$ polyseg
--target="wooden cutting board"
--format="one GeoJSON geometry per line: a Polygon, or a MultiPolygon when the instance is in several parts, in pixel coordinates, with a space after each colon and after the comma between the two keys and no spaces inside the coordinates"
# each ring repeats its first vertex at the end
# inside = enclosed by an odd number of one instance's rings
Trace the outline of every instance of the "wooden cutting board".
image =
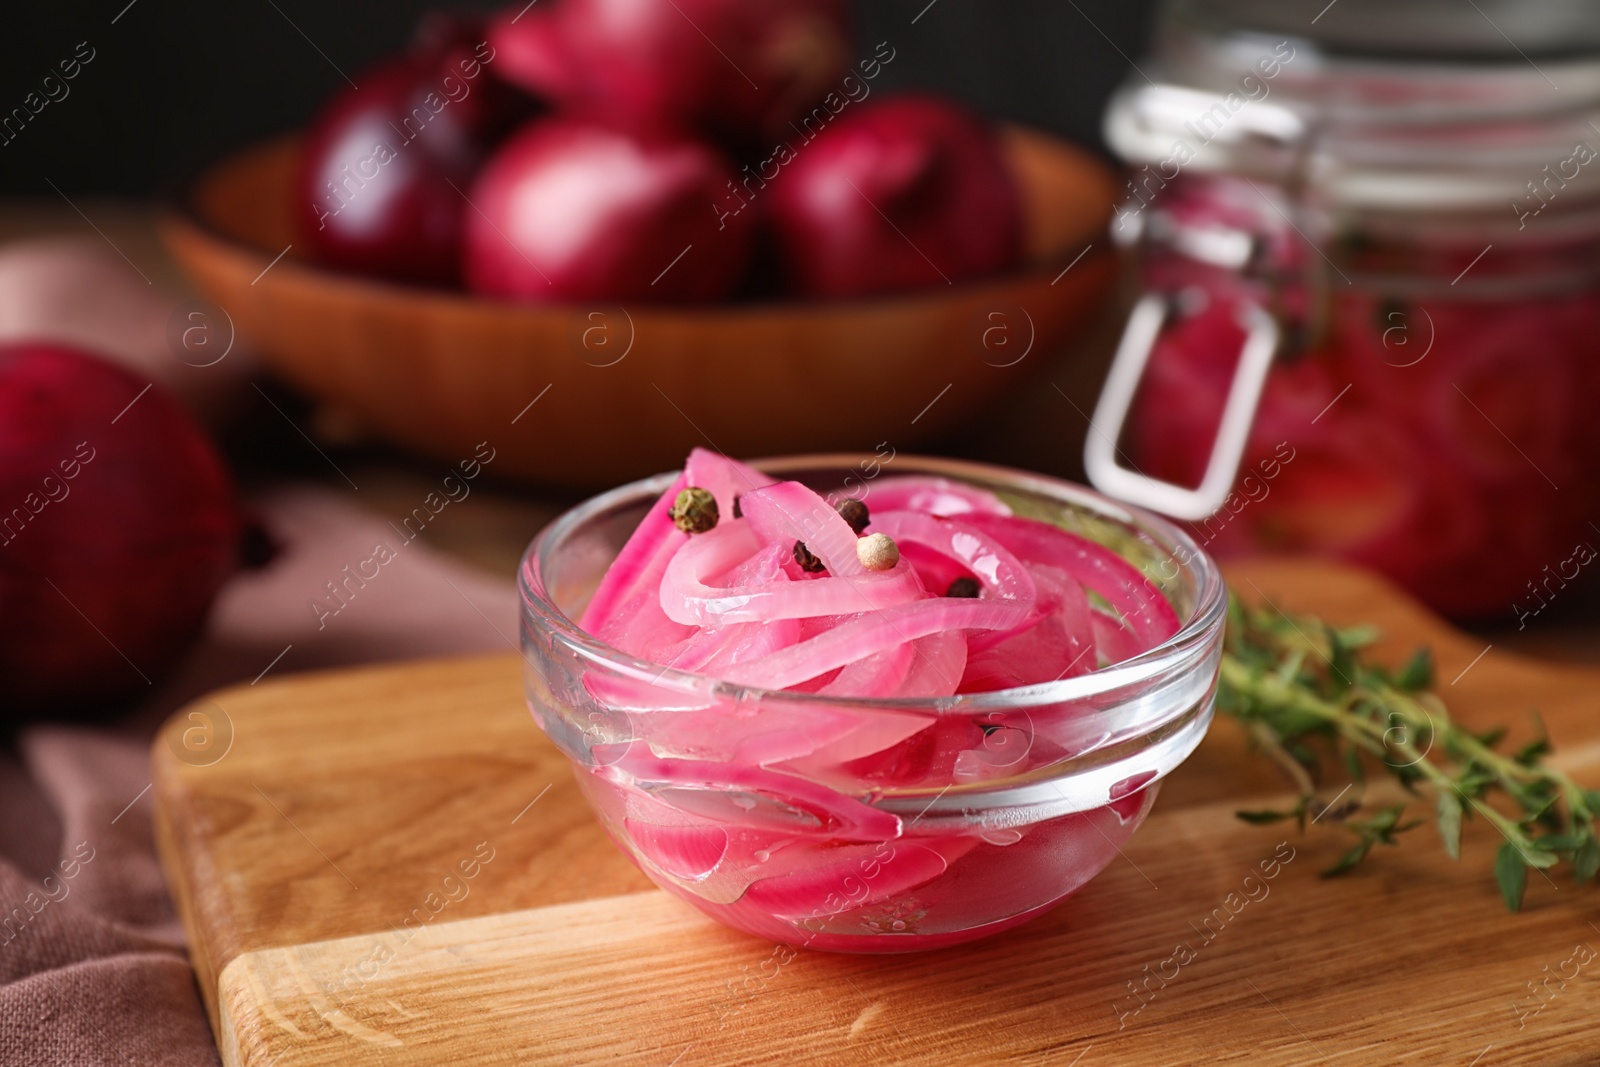
{"type": "MultiPolygon", "coordinates": [[[[1347,846],[1344,831],[1248,827],[1231,814],[1283,794],[1283,785],[1224,720],[1168,783],[1152,816],[1113,865],[1054,913],[988,941],[931,954],[879,958],[789,952],[721,927],[649,885],[590,818],[563,759],[536,729],[522,702],[518,656],[507,655],[305,675],[222,691],[175,716],[154,748],[159,844],[224,1061],[228,1065],[620,1063],[676,1067],[762,1062],[834,1064],[1457,1064],[1461,1066],[1600,1063],[1600,889],[1532,878],[1523,914],[1506,914],[1490,873],[1498,835],[1480,820],[1469,824],[1460,864],[1449,864],[1430,827],[1341,880],[1317,877],[1347,846]],[[1275,855],[1279,874],[1206,941],[1199,926],[1275,855]],[[1187,963],[1170,963],[1179,944],[1192,948],[1187,963]]],[[[1450,630],[1375,577],[1326,564],[1257,563],[1230,571],[1240,593],[1343,623],[1378,622],[1396,659],[1420,641],[1433,645],[1446,698],[1466,724],[1525,724],[1537,708],[1558,744],[1558,763],[1589,785],[1600,785],[1600,674],[1519,659],[1450,630]]]]}

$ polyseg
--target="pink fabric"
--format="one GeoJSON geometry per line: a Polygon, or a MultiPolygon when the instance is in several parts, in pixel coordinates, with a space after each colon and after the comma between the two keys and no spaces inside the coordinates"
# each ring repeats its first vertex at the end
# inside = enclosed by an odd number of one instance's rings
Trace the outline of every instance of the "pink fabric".
{"type": "Polygon", "coordinates": [[[349,502],[350,495],[293,487],[254,502],[283,551],[264,570],[237,575],[216,603],[207,632],[187,661],[135,713],[111,729],[37,725],[21,733],[18,761],[0,753],[0,1063],[8,1067],[75,1065],[212,1065],[219,1061],[183,946],[181,930],[155,857],[151,826],[148,749],[155,727],[183,703],[220,685],[341,664],[509,648],[518,634],[514,585],[444,558],[375,517],[349,502]],[[380,542],[394,555],[371,580],[348,581],[343,570],[370,558],[380,542]],[[344,583],[343,601],[329,593],[328,583],[344,583]]]}

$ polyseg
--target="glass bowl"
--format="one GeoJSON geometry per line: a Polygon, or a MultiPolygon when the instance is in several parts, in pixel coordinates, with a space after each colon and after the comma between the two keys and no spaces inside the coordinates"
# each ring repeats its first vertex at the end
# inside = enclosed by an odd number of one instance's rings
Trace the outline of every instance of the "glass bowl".
{"type": "Polygon", "coordinates": [[[1195,749],[1212,719],[1227,593],[1214,563],[1177,527],[1076,485],[1001,467],[883,454],[791,457],[757,464],[774,476],[802,481],[824,495],[870,497],[878,475],[926,474],[972,483],[1000,495],[1018,515],[1055,523],[1108,546],[1138,566],[1173,605],[1183,625],[1171,639],[1139,656],[1088,674],[1020,688],[939,698],[853,699],[748,688],[633,658],[580,630],[574,622],[621,545],[675,476],[667,474],[614,489],[566,512],[534,539],[519,569],[526,690],[533,717],[572,762],[579,785],[610,836],[655,883],[729,926],[792,945],[846,952],[899,952],[942,947],[1010,929],[1059,903],[1105,867],[1143,821],[1165,776],[1195,749]]]}

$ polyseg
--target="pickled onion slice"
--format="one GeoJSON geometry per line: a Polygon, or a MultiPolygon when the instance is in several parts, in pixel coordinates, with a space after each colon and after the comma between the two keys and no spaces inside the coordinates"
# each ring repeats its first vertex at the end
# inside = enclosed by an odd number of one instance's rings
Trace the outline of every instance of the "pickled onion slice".
{"type": "Polygon", "coordinates": [[[932,598],[889,608],[850,619],[825,632],[766,657],[740,665],[726,675],[727,680],[746,686],[776,689],[792,686],[891,646],[947,630],[1005,630],[1024,621],[1028,607],[1008,601],[932,598]]]}
{"type": "Polygon", "coordinates": [[[688,881],[700,881],[711,873],[722,860],[728,849],[729,835],[719,826],[691,825],[672,826],[625,818],[624,824],[636,849],[658,868],[671,876],[688,881]]]}
{"type": "Polygon", "coordinates": [[[725,667],[769,654],[794,643],[799,638],[792,620],[781,620],[772,624],[742,623],[724,627],[708,628],[689,640],[667,665],[679,670],[701,673],[714,673],[725,667]]]}
{"type": "Polygon", "coordinates": [[[899,688],[905,679],[917,654],[914,642],[902,642],[845,665],[835,678],[817,691],[825,695],[877,697],[885,696],[899,688]]]}
{"type": "Polygon", "coordinates": [[[882,695],[890,697],[938,697],[951,695],[958,690],[968,664],[968,640],[966,635],[957,630],[932,634],[910,643],[916,653],[905,677],[894,691],[882,695]]]}
{"type": "Polygon", "coordinates": [[[645,745],[636,742],[626,745],[597,747],[621,750],[600,753],[605,761],[594,773],[628,788],[642,790],[688,814],[718,823],[736,826],[758,825],[802,836],[822,835],[845,841],[889,841],[901,835],[900,818],[804,779],[738,763],[659,758],[645,745]]]}
{"type": "Polygon", "coordinates": [[[1012,510],[992,493],[971,485],[933,476],[899,476],[886,478],[868,484],[863,494],[873,512],[892,510],[914,511],[943,517],[976,513],[1011,516],[1012,510]]]}
{"type": "Polygon", "coordinates": [[[963,521],[980,531],[988,533],[1018,557],[1056,567],[1105,600],[1125,620],[1138,639],[1151,647],[1171,637],[1181,627],[1175,611],[1160,590],[1127,560],[1106,547],[1052,525],[1036,521],[975,513],[964,517],[963,521]]]}
{"type": "Polygon", "coordinates": [[[959,521],[939,518],[915,511],[889,510],[873,513],[868,531],[886,533],[898,543],[918,544],[961,564],[965,571],[975,576],[980,582],[986,595],[1005,599],[1031,608],[1035,597],[1034,581],[1018,559],[991,536],[959,521]]]}
{"type": "Polygon", "coordinates": [[[1092,612],[1095,646],[1102,665],[1111,665],[1137,656],[1148,647],[1136,632],[1118,620],[1100,612],[1092,612]]]}
{"type": "Polygon", "coordinates": [[[691,452],[685,466],[686,485],[708,489],[716,499],[721,520],[731,520],[734,516],[737,502],[744,493],[773,484],[775,480],[752,467],[733,459],[696,446],[691,452]]]}
{"type": "Polygon", "coordinates": [[[635,597],[641,589],[655,590],[673,552],[688,536],[675,528],[669,512],[677,494],[689,484],[686,475],[680,475],[647,512],[603,576],[578,622],[581,628],[600,637],[600,629],[616,615],[621,607],[635,597]]]}
{"type": "MultiPolygon", "coordinates": [[[[671,558],[660,586],[660,606],[666,617],[677,623],[702,626],[853,614],[893,606],[922,598],[925,594],[909,563],[902,562],[887,572],[866,572],[850,552],[857,569],[854,574],[790,582],[772,559],[775,578],[770,583],[718,588],[707,584],[710,578],[762,553],[762,559],[787,552],[784,539],[764,546],[753,523],[731,522],[694,538],[671,558]]],[[[761,509],[755,494],[746,494],[751,514],[761,509]]],[[[854,533],[845,524],[845,529],[853,545],[854,533]]]]}
{"type": "Polygon", "coordinates": [[[695,628],[672,622],[661,609],[659,593],[645,585],[635,590],[630,600],[619,606],[593,631],[600,639],[641,659],[662,663],[669,662],[686,643],[697,635],[695,628]]]}
{"type": "Polygon", "coordinates": [[[1083,587],[1065,572],[1039,564],[1030,569],[1038,591],[1035,612],[1029,624],[1014,631],[990,635],[995,642],[983,649],[973,648],[961,686],[961,692],[980,692],[1048,682],[1089,673],[1098,667],[1095,626],[1083,587]]]}
{"type": "Polygon", "coordinates": [[[869,573],[857,557],[855,531],[824,498],[801,483],[790,481],[776,484],[744,495],[741,503],[743,515],[756,535],[764,541],[792,545],[796,541],[803,542],[812,554],[822,561],[831,575],[841,577],[864,576],[869,573]]]}
{"type": "Polygon", "coordinates": [[[936,595],[943,595],[955,580],[964,577],[971,577],[958,561],[917,543],[911,542],[899,546],[902,558],[910,564],[927,590],[936,595]]]}
{"type": "Polygon", "coordinates": [[[977,838],[955,838],[932,842],[897,841],[839,851],[833,862],[751,882],[744,898],[776,917],[800,921],[846,912],[898,895],[943,875],[951,861],[977,845],[977,838]]]}

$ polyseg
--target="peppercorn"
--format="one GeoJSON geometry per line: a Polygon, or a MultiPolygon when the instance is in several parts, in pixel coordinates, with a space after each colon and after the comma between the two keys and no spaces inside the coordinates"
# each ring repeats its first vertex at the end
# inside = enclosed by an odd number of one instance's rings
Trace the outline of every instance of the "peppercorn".
{"type": "Polygon", "coordinates": [[[867,507],[862,500],[855,498],[847,498],[836,504],[836,510],[856,534],[860,535],[870,523],[870,515],[867,507]]]}
{"type": "Polygon", "coordinates": [[[706,489],[691,486],[678,493],[670,512],[673,523],[679,529],[690,534],[705,533],[717,525],[719,518],[718,506],[712,493],[706,489]]]}
{"type": "Polygon", "coordinates": [[[802,541],[797,540],[794,545],[793,550],[794,559],[803,571],[810,573],[820,573],[826,569],[825,564],[810,551],[802,541]]]}
{"type": "Polygon", "coordinates": [[[898,546],[889,535],[882,533],[875,533],[857,540],[856,545],[858,558],[863,566],[872,571],[886,571],[895,567],[900,557],[898,546]]]}
{"type": "Polygon", "coordinates": [[[978,598],[981,586],[973,577],[963,576],[955,579],[951,582],[945,594],[946,597],[961,598],[978,598]]]}

